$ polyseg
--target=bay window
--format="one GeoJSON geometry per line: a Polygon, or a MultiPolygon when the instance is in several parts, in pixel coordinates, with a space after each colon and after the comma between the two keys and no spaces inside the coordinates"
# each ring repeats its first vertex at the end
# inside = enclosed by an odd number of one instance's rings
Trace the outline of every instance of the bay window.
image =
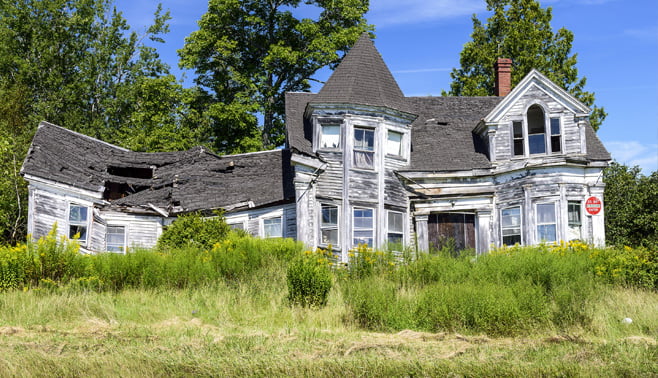
{"type": "Polygon", "coordinates": [[[340,133],[341,125],[336,125],[331,124],[327,125],[321,125],[320,149],[336,149],[340,148],[340,133]]]}
{"type": "Polygon", "coordinates": [[[555,203],[536,204],[537,224],[537,241],[544,242],[553,242],[557,240],[556,214],[555,213],[555,203]]]}
{"type": "Polygon", "coordinates": [[[373,247],[374,233],[374,210],[365,208],[354,208],[353,213],[353,246],[365,245],[373,247]]]}
{"type": "Polygon", "coordinates": [[[374,130],[362,128],[354,128],[354,147],[353,145],[354,166],[359,168],[374,169],[374,130]]]}
{"type": "Polygon", "coordinates": [[[522,243],[521,232],[522,227],[521,222],[521,216],[520,207],[512,207],[510,208],[502,209],[501,212],[502,236],[503,245],[507,245],[509,246],[522,243]]]}

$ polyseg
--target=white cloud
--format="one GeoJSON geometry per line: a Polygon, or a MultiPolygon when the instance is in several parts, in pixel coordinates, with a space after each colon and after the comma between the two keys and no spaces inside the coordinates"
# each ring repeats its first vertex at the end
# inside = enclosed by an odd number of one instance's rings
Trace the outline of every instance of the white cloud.
{"type": "Polygon", "coordinates": [[[461,17],[485,10],[485,2],[480,0],[408,0],[404,1],[396,0],[373,0],[370,5],[370,11],[367,15],[368,21],[378,27],[390,25],[394,25],[414,23],[420,23],[450,18],[461,17]]]}
{"type": "Polygon", "coordinates": [[[643,174],[647,175],[657,170],[658,170],[658,144],[646,144],[636,141],[614,141],[610,142],[605,142],[605,145],[616,161],[629,166],[639,166],[643,169],[643,174]]]}

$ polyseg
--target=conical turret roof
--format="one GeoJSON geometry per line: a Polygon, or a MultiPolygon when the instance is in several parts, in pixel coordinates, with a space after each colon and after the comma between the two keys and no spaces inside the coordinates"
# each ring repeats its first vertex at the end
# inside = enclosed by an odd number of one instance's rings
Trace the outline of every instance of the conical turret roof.
{"type": "Polygon", "coordinates": [[[352,104],[383,107],[403,111],[409,111],[404,96],[398,85],[377,49],[367,33],[363,33],[346,55],[323,87],[310,104],[352,104]]]}

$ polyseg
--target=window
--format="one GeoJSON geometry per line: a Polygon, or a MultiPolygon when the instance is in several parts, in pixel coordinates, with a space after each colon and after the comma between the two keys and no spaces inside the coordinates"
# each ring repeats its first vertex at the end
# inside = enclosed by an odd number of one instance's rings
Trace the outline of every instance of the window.
{"type": "Polygon", "coordinates": [[[374,219],[373,215],[374,211],[373,209],[369,209],[355,208],[353,211],[353,246],[364,245],[373,246],[374,234],[374,219]]]}
{"type": "Polygon", "coordinates": [[[522,244],[521,233],[521,220],[520,207],[512,207],[514,208],[502,209],[501,212],[501,216],[503,244],[507,245],[522,244]]]}
{"type": "Polygon", "coordinates": [[[522,122],[516,120],[513,124],[513,146],[514,156],[524,156],[524,145],[523,126],[522,122]]]}
{"type": "Polygon", "coordinates": [[[561,127],[559,118],[550,118],[551,136],[551,153],[561,153],[561,127]]]}
{"type": "Polygon", "coordinates": [[[118,252],[125,253],[125,226],[112,226],[108,225],[106,232],[106,247],[107,251],[112,252],[118,252]]]}
{"type": "Polygon", "coordinates": [[[388,211],[387,224],[388,232],[387,236],[387,240],[389,244],[395,244],[399,245],[403,244],[404,230],[404,214],[399,212],[392,211],[388,211]]]}
{"type": "Polygon", "coordinates": [[[556,231],[556,226],[555,203],[536,204],[537,216],[537,240],[540,241],[552,242],[557,240],[556,231]]]}
{"type": "Polygon", "coordinates": [[[359,128],[354,128],[354,167],[372,169],[374,166],[374,130],[359,128]]]}
{"type": "Polygon", "coordinates": [[[275,218],[263,219],[263,231],[265,237],[283,237],[282,230],[282,217],[277,217],[275,218]]]}
{"type": "Polygon", "coordinates": [[[582,239],[581,232],[582,223],[581,216],[581,205],[580,201],[568,201],[568,231],[567,240],[582,239]]]}
{"type": "Polygon", "coordinates": [[[338,207],[336,206],[323,204],[321,207],[321,239],[320,243],[326,245],[330,245],[337,246],[339,241],[338,222],[338,207]]]}
{"type": "Polygon", "coordinates": [[[386,154],[389,155],[402,156],[402,140],[403,134],[401,133],[389,130],[387,134],[387,139],[386,154]]]}
{"type": "Polygon", "coordinates": [[[340,125],[321,125],[321,132],[320,149],[336,149],[340,148],[340,125]]]}
{"type": "Polygon", "coordinates": [[[78,205],[70,204],[69,211],[69,238],[74,239],[76,236],[81,244],[86,244],[87,240],[88,218],[88,208],[83,206],[78,205]]]}
{"type": "Polygon", "coordinates": [[[544,113],[541,107],[537,105],[534,105],[529,108],[527,113],[528,127],[528,134],[529,154],[541,154],[546,153],[545,128],[545,120],[544,113]]]}
{"type": "Polygon", "coordinates": [[[238,222],[240,223],[228,223],[228,225],[231,229],[236,230],[244,230],[244,223],[242,222],[238,222]]]}

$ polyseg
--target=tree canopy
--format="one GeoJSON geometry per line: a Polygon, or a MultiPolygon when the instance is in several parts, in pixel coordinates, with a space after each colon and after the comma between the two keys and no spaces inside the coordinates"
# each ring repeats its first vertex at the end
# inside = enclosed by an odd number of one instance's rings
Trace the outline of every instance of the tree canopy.
{"type": "Polygon", "coordinates": [[[604,194],[605,206],[605,217],[606,239],[607,243],[619,246],[644,246],[658,249],[658,170],[647,176],[642,175],[639,167],[630,167],[614,162],[605,169],[603,179],[606,185],[604,194]]]}
{"type": "Polygon", "coordinates": [[[26,185],[18,173],[38,123],[45,120],[100,139],[137,150],[152,151],[190,148],[200,142],[202,132],[187,120],[195,114],[186,110],[185,99],[195,90],[185,90],[161,60],[152,44],[163,42],[162,35],[168,31],[167,21],[170,16],[157,7],[152,24],[141,34],[131,30],[125,19],[112,5],[112,0],[22,0],[0,2],[0,238],[13,241],[25,235],[26,185]]]}
{"type": "Polygon", "coordinates": [[[494,96],[494,63],[497,58],[509,58],[513,60],[512,77],[513,87],[534,68],[565,89],[591,108],[590,122],[596,131],[606,116],[604,109],[594,105],[595,97],[593,93],[585,91],[586,77],[578,77],[577,62],[577,54],[570,53],[574,36],[572,32],[562,27],[554,33],[551,26],[552,7],[542,8],[537,0],[487,0],[487,9],[493,13],[484,25],[474,14],[472,18],[473,26],[472,40],[465,44],[460,56],[460,68],[455,68],[451,73],[452,81],[449,95],[460,96],[494,96]]]}
{"type": "Polygon", "coordinates": [[[244,152],[281,145],[285,139],[284,120],[284,92],[308,90],[311,77],[321,68],[327,66],[334,67],[339,61],[342,53],[350,48],[362,32],[373,29],[363,17],[368,10],[369,0],[305,0],[304,7],[315,7],[320,13],[317,19],[294,17],[292,11],[302,5],[302,0],[210,0],[208,9],[199,22],[200,29],[192,33],[179,53],[182,67],[195,70],[197,76],[195,82],[200,89],[193,105],[211,129],[215,149],[219,152],[244,152]],[[262,116],[262,125],[258,124],[262,116]]]}

